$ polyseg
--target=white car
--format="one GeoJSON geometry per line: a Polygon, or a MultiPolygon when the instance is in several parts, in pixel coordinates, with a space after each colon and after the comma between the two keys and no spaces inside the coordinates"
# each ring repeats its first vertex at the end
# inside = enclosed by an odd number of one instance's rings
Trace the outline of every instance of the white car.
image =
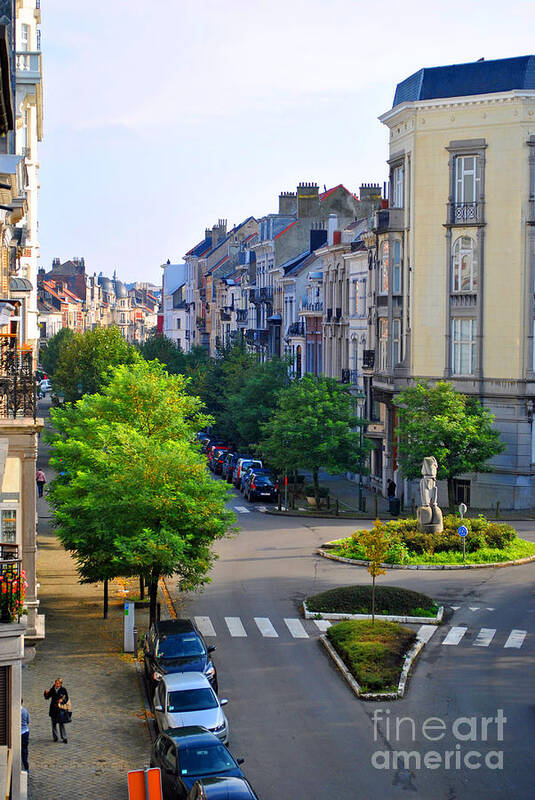
{"type": "Polygon", "coordinates": [[[198,672],[186,672],[169,674],[163,677],[156,687],[154,698],[154,708],[156,721],[161,731],[188,726],[201,726],[214,734],[224,744],[228,744],[229,738],[229,724],[221,707],[229,701],[225,699],[219,700],[205,675],[198,672]]]}
{"type": "Polygon", "coordinates": [[[40,393],[44,395],[49,392],[51,391],[51,385],[49,380],[48,379],[44,379],[40,381],[39,387],[40,393]]]}

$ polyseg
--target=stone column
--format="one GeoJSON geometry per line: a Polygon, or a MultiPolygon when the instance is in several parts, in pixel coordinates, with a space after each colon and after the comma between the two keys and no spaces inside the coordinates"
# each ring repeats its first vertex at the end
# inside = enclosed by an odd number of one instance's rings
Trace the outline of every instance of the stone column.
{"type": "Polygon", "coordinates": [[[37,458],[37,432],[28,432],[27,443],[21,454],[21,501],[20,505],[22,546],[22,567],[25,572],[28,585],[26,592],[26,605],[28,612],[27,635],[37,634],[37,611],[39,604],[37,597],[36,556],[37,549],[36,542],[36,483],[35,479],[37,458]]]}

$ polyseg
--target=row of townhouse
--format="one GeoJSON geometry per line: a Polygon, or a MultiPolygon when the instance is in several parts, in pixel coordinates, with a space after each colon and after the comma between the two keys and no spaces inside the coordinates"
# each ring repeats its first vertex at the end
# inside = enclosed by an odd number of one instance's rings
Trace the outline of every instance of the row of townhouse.
{"type": "Polygon", "coordinates": [[[79,333],[99,327],[117,326],[126,340],[141,345],[156,327],[159,301],[159,289],[149,284],[125,284],[114,275],[111,279],[101,274],[87,274],[84,259],[76,257],[63,263],[57,258],[53,259],[52,267],[48,274],[42,267],[38,275],[38,319],[40,336],[39,343],[43,345],[62,328],[67,327],[79,333]]]}
{"type": "Polygon", "coordinates": [[[37,361],[38,326],[37,294],[39,169],[38,144],[42,139],[43,109],[40,24],[41,20],[40,0],[1,0],[0,5],[0,578],[2,582],[0,597],[0,792],[17,800],[27,796],[26,773],[21,772],[20,743],[21,667],[25,640],[30,643],[44,636],[44,617],[39,611],[36,576],[36,470],[38,435],[44,423],[36,417],[35,386],[35,369],[37,361]],[[27,616],[19,619],[12,606],[23,580],[25,574],[27,616]]]}
{"type": "Polygon", "coordinates": [[[180,310],[184,349],[201,344],[213,353],[233,337],[242,336],[263,358],[290,353],[295,374],[324,374],[349,385],[369,422],[367,434],[373,441],[370,482],[382,492],[391,477],[409,502],[415,495],[414,487],[398,479],[395,396],[417,379],[450,380],[456,388],[479,399],[492,413],[507,450],[493,461],[493,472],[460,476],[455,483],[456,498],[474,507],[487,507],[499,501],[502,507],[520,509],[535,505],[535,55],[420,70],[397,85],[392,108],[379,118],[389,132],[388,191],[375,184],[361,186],[358,197],[341,185],[321,193],[314,183],[300,183],[296,191],[280,194],[278,213],[249,219],[229,232],[223,219],[206,231],[203,239],[186,254],[182,277],[180,310]]]}

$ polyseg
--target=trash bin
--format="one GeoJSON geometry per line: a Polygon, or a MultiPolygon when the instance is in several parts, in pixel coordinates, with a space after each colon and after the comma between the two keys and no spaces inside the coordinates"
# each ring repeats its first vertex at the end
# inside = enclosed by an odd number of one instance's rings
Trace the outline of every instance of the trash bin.
{"type": "Polygon", "coordinates": [[[399,498],[395,497],[389,497],[389,511],[391,515],[395,517],[399,516],[400,512],[400,508],[401,502],[399,498]]]}

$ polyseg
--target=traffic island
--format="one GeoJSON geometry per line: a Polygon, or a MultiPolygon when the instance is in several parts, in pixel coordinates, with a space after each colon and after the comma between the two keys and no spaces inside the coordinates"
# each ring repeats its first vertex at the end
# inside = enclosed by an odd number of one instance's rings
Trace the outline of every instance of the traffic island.
{"type": "Polygon", "coordinates": [[[410,671],[415,661],[425,644],[425,638],[419,638],[415,632],[396,623],[382,621],[376,619],[374,623],[370,621],[347,620],[331,627],[320,639],[327,652],[354,693],[362,700],[394,700],[404,696],[410,671]]]}
{"type": "MultiPolygon", "coordinates": [[[[439,625],[442,620],[444,609],[436,603],[427,595],[400,587],[391,587],[375,586],[375,619],[389,622],[439,625]]],[[[368,585],[351,585],[332,589],[310,597],[303,602],[304,619],[347,620],[372,620],[372,587],[368,585]]]]}

